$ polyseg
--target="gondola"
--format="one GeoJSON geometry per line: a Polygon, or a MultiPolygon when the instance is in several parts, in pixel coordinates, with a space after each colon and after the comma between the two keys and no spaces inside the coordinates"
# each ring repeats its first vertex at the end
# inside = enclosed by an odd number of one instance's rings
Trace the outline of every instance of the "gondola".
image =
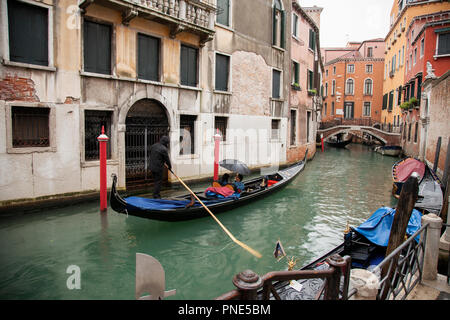
{"type": "MultiPolygon", "coordinates": [[[[371,271],[384,260],[394,217],[396,209],[388,207],[381,207],[374,212],[371,217],[356,228],[350,228],[343,233],[343,242],[319,258],[308,264],[300,268],[300,270],[324,270],[330,268],[326,259],[336,254],[342,257],[347,256],[351,256],[351,269],[365,269],[371,271]]],[[[296,280],[300,285],[301,290],[299,291],[290,286],[289,282],[283,281],[274,284],[274,288],[281,300],[316,300],[324,283],[323,279],[316,278],[308,279],[296,280]]],[[[413,210],[406,231],[406,235],[411,236],[417,232],[421,226],[421,220],[422,214],[417,210],[413,210]]],[[[418,243],[420,239],[418,235],[414,240],[418,243]]],[[[259,291],[260,298],[263,292],[259,291]]]]}
{"type": "Polygon", "coordinates": [[[342,141],[326,141],[327,145],[337,148],[344,148],[353,141],[351,140],[353,139],[348,139],[350,140],[342,141]]]}
{"type": "MultiPolygon", "coordinates": [[[[121,213],[154,220],[173,222],[195,219],[210,216],[198,201],[192,202],[192,198],[190,194],[164,199],[153,199],[141,197],[130,197],[123,199],[118,193],[116,188],[117,180],[117,176],[113,175],[113,182],[110,195],[110,206],[115,211],[121,213]]],[[[278,191],[290,183],[304,168],[306,164],[308,151],[307,150],[304,159],[293,165],[268,176],[255,178],[244,182],[245,186],[245,190],[238,194],[225,198],[214,198],[209,196],[204,192],[196,192],[197,197],[215,214],[236,208],[255,200],[269,195],[278,191]],[[265,177],[267,179],[271,182],[266,186],[261,188],[261,183],[265,177]]]]}
{"type": "Polygon", "coordinates": [[[406,158],[398,161],[392,166],[393,188],[392,192],[395,198],[399,198],[403,184],[413,172],[417,172],[420,176],[418,198],[414,208],[431,213],[439,214],[443,204],[443,198],[442,185],[439,179],[433,170],[429,168],[426,164],[415,158],[411,157],[406,158]]]}
{"type": "Polygon", "coordinates": [[[400,146],[378,146],[373,150],[383,155],[394,156],[394,157],[399,156],[402,151],[402,147],[400,146]]]}

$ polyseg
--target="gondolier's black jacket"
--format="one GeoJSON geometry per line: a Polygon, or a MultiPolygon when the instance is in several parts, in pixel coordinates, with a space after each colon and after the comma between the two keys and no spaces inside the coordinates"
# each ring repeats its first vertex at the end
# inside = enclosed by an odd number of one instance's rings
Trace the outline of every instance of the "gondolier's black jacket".
{"type": "Polygon", "coordinates": [[[164,163],[166,163],[170,171],[171,167],[172,169],[170,158],[168,152],[169,139],[167,136],[163,136],[159,142],[151,146],[150,152],[149,163],[150,161],[149,167],[152,172],[162,172],[164,167],[164,163]]]}

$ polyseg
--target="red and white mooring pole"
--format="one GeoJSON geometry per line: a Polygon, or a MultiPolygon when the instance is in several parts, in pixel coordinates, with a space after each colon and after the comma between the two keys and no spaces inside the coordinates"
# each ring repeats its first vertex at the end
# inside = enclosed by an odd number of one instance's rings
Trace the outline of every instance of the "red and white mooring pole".
{"type": "Polygon", "coordinates": [[[214,154],[214,177],[213,179],[214,181],[218,181],[219,177],[218,178],[219,164],[219,151],[221,136],[219,132],[219,129],[217,129],[217,133],[214,136],[215,145],[214,154]]]}
{"type": "Polygon", "coordinates": [[[107,143],[109,139],[107,135],[105,135],[104,130],[104,126],[102,127],[101,135],[96,138],[99,142],[100,158],[100,211],[103,212],[107,210],[107,178],[106,180],[107,174],[107,143]]]}

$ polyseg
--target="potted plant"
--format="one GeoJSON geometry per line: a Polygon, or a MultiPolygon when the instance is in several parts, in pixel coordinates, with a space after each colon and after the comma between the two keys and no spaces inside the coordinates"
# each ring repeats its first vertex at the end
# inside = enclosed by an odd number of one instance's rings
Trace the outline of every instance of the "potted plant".
{"type": "Polygon", "coordinates": [[[296,82],[292,84],[292,88],[295,90],[300,91],[301,89],[299,83],[296,82]]]}
{"type": "Polygon", "coordinates": [[[401,110],[405,112],[408,111],[411,107],[411,103],[408,101],[403,102],[400,106],[400,108],[403,109],[401,110]]]}
{"type": "Polygon", "coordinates": [[[308,95],[316,95],[317,94],[317,90],[315,89],[309,89],[308,91],[308,95]]]}
{"type": "Polygon", "coordinates": [[[410,105],[411,104],[410,108],[417,108],[418,110],[419,106],[419,102],[417,98],[413,97],[409,100],[410,105]]]}

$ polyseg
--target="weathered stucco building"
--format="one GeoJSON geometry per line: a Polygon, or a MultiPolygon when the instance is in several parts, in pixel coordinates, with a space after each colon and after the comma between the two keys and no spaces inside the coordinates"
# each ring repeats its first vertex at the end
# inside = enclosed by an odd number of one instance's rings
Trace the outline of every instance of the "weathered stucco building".
{"type": "Polygon", "coordinates": [[[291,53],[290,106],[289,111],[288,134],[288,146],[287,155],[288,161],[297,161],[303,158],[307,148],[309,156],[313,155],[316,149],[316,145],[315,141],[317,129],[317,120],[320,115],[321,105],[322,99],[320,91],[323,66],[321,58],[319,35],[320,21],[320,14],[323,8],[315,7],[310,7],[302,8],[296,1],[292,1],[292,18],[291,53]]]}
{"type": "MultiPolygon", "coordinates": [[[[103,125],[109,138],[107,169],[109,187],[112,173],[118,174],[119,189],[152,183],[147,160],[150,146],[164,134],[171,138],[170,151],[174,169],[181,178],[194,179],[210,177],[213,171],[214,134],[219,130],[222,136],[220,158],[237,158],[255,168],[286,163],[288,131],[290,70],[291,66],[290,50],[291,0],[269,0],[242,1],[232,0],[142,0],[138,1],[76,0],[12,1],[1,2],[1,22],[2,62],[0,74],[0,200],[3,204],[16,201],[95,192],[99,184],[98,136],[103,125]]],[[[175,179],[168,174],[168,181],[175,179]]]]}

